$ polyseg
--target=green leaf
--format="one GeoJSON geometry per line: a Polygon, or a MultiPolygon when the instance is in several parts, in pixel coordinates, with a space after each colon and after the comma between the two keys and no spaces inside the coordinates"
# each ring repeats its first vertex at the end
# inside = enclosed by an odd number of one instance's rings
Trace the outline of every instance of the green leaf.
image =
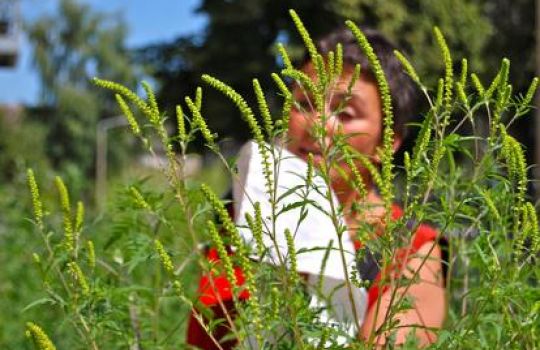
{"type": "Polygon", "coordinates": [[[34,307],[45,304],[55,305],[57,302],[57,301],[51,298],[45,297],[44,298],[38,299],[27,305],[20,311],[23,312],[23,313],[34,307]]]}

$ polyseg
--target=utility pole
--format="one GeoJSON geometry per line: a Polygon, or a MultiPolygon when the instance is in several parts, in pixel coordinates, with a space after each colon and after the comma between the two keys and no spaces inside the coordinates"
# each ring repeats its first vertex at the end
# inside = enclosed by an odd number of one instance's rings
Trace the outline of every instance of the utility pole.
{"type": "Polygon", "coordinates": [[[103,119],[98,122],[96,130],[96,172],[95,195],[96,207],[102,209],[106,200],[107,178],[107,134],[109,130],[120,127],[124,127],[129,124],[123,115],[119,115],[103,119]]]}

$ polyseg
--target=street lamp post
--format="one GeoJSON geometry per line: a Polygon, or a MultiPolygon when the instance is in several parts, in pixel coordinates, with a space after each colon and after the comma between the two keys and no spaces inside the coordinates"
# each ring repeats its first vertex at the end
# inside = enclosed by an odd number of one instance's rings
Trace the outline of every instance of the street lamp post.
{"type": "Polygon", "coordinates": [[[108,131],[115,128],[127,126],[128,122],[124,116],[120,115],[103,119],[98,122],[96,132],[96,173],[95,196],[96,207],[101,209],[103,204],[106,200],[107,172],[107,135],[108,131]]]}

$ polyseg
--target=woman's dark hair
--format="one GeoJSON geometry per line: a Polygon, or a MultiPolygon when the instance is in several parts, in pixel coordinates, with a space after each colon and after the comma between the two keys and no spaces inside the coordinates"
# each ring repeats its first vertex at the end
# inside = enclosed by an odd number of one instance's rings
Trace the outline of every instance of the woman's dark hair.
{"type": "MultiPolygon", "coordinates": [[[[405,139],[406,133],[406,124],[410,122],[414,119],[418,94],[418,90],[410,77],[404,72],[400,62],[395,57],[394,50],[398,48],[379,32],[373,29],[369,29],[362,28],[362,31],[371,45],[381,64],[388,82],[392,97],[392,101],[394,116],[394,131],[405,139]]],[[[337,43],[341,43],[343,50],[343,61],[344,65],[353,66],[357,64],[361,64],[361,76],[375,82],[375,78],[369,65],[368,60],[359,46],[353,34],[347,28],[342,27],[324,36],[315,43],[319,51],[323,56],[327,55],[330,51],[335,51],[337,43]]],[[[307,53],[306,53],[298,66],[301,67],[308,63],[311,59],[307,53]]]]}

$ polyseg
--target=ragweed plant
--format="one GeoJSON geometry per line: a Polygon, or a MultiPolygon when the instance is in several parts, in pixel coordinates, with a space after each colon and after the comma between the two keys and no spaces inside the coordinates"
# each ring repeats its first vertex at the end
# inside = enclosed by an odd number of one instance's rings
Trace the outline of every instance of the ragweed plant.
{"type": "MultiPolygon", "coordinates": [[[[60,178],[56,179],[64,233],[58,235],[54,219],[48,216],[32,169],[27,172],[34,211],[34,224],[46,247],[33,258],[42,275],[46,298],[28,306],[41,308],[45,302],[57,307],[65,318],[64,327],[78,335],[77,340],[66,340],[51,332],[51,339],[68,348],[144,348],[161,349],[186,347],[182,333],[188,314],[208,335],[209,342],[219,349],[227,349],[231,341],[240,349],[326,349],[347,346],[354,349],[377,349],[383,341],[390,347],[404,328],[410,334],[402,347],[417,347],[415,334],[426,333],[434,349],[499,348],[519,343],[522,348],[534,349],[539,342],[538,293],[540,235],[536,210],[527,196],[527,168],[522,145],[507,131],[510,125],[529,111],[539,81],[535,77],[525,95],[514,96],[509,77],[509,61],[504,59],[494,79],[485,85],[462,58],[460,74],[455,73],[451,53],[440,30],[434,28],[434,40],[440,49],[443,74],[435,87],[426,86],[405,54],[395,50],[394,55],[427,101],[427,110],[422,112],[413,149],[405,153],[403,167],[394,164],[395,119],[388,76],[367,37],[354,22],[345,22],[367,60],[379,93],[382,116],[381,142],[374,155],[366,155],[348,144],[350,137],[336,124],[329,131],[328,124],[342,111],[366,68],[356,64],[343,83],[346,66],[342,44],[322,54],[296,12],[289,12],[306,47],[314,75],[294,67],[283,45],[277,45],[285,69],[271,75],[283,100],[282,107],[270,106],[258,79],[252,80],[259,118],[241,95],[219,79],[203,74],[202,81],[232,101],[252,133],[260,156],[264,191],[269,203],[253,202],[254,212],[245,214],[246,227],[240,227],[227,210],[227,204],[209,186],[196,184],[185,175],[188,145],[199,135],[225,165],[234,181],[238,174],[220,152],[220,138],[209,129],[202,112],[203,96],[202,87],[176,107],[176,134],[166,131],[167,116],[160,110],[150,85],[143,83],[145,98],[116,83],[95,78],[96,85],[113,92],[131,130],[153,156],[163,148],[162,172],[169,187],[159,194],[143,182],[128,185],[112,208],[112,217],[100,227],[112,237],[90,233],[101,226],[85,227],[83,205],[78,203],[74,215],[67,188],[60,178]],[[325,214],[332,222],[334,238],[325,250],[321,268],[322,276],[331,252],[338,251],[345,278],[343,284],[354,315],[348,324],[330,321],[323,316],[332,309],[330,303],[313,306],[309,299],[314,295],[329,302],[322,277],[313,285],[298,269],[298,261],[306,252],[296,247],[296,231],[309,212],[324,206],[310,201],[310,193],[317,193],[327,202],[325,214]],[[435,260],[445,268],[444,289],[448,307],[446,322],[439,330],[422,324],[400,324],[400,316],[416,309],[409,293],[421,280],[423,268],[435,260]],[[291,110],[312,117],[310,133],[320,154],[307,154],[307,172],[297,175],[304,183],[293,190],[280,193],[280,163],[289,140],[291,110]],[[358,263],[371,256],[380,271],[380,280],[372,282],[353,266],[348,266],[344,243],[349,234],[361,241],[356,253],[358,263]],[[356,310],[355,288],[370,288],[374,283],[382,289],[370,309],[375,319],[369,330],[361,325],[366,316],[356,310]],[[193,273],[202,274],[210,291],[224,284],[230,300],[215,295],[215,308],[206,307],[194,288],[193,273]],[[423,255],[409,249],[417,231],[427,222],[438,231],[423,255]],[[331,190],[336,172],[358,199],[350,207],[335,201],[331,190]],[[383,211],[376,222],[368,221],[374,205],[368,201],[367,175],[383,200],[375,209],[383,211]],[[298,223],[279,233],[278,220],[289,211],[299,209],[298,223]],[[400,201],[404,214],[398,218],[391,216],[396,201],[400,201]],[[447,256],[442,261],[431,254],[444,245],[447,256]],[[239,231],[248,228],[254,239],[250,245],[239,231]],[[263,262],[274,248],[277,253],[274,265],[263,262]],[[278,250],[280,234],[286,238],[287,253],[278,250]],[[342,84],[343,102],[331,103],[342,84]],[[326,185],[323,193],[315,184],[317,177],[326,185]],[[295,203],[286,203],[294,191],[299,194],[295,203]],[[415,268],[398,262],[416,259],[415,268]],[[342,217],[358,219],[345,224],[342,217]],[[299,94],[306,98],[303,104],[297,101],[299,94]],[[269,213],[261,211],[268,203],[269,213]]],[[[55,349],[52,341],[32,322],[27,329],[38,349],[55,349]]]]}

